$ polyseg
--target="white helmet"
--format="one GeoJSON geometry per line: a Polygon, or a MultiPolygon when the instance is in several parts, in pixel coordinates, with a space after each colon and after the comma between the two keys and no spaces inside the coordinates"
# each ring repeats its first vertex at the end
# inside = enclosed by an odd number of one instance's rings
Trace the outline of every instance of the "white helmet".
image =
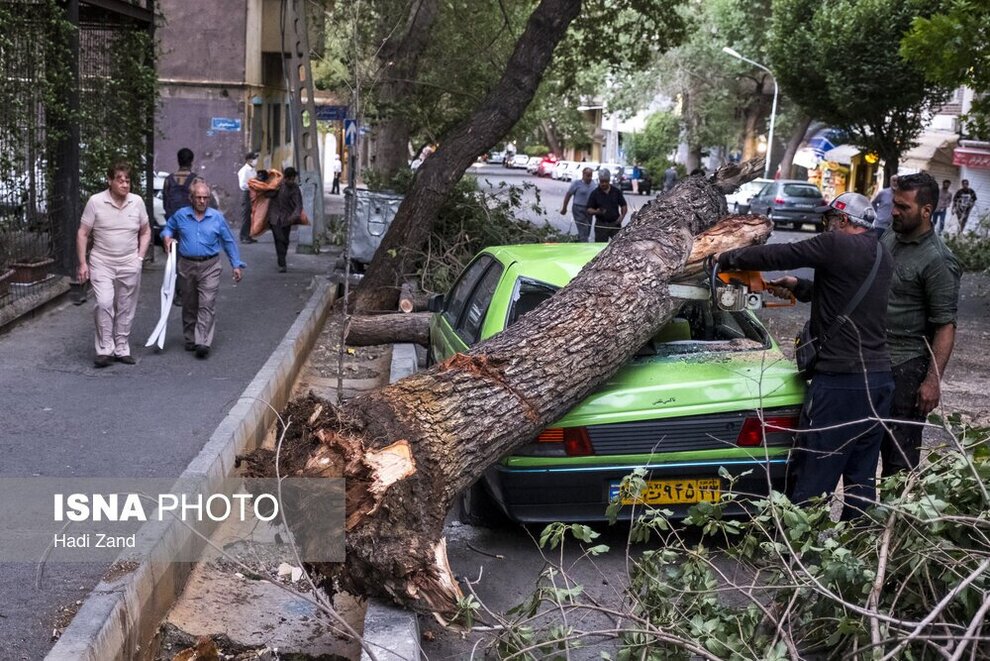
{"type": "Polygon", "coordinates": [[[873,228],[876,218],[876,212],[868,198],[861,194],[853,192],[846,192],[835,197],[827,206],[818,208],[823,212],[831,210],[839,211],[849,217],[850,221],[859,226],[869,228],[873,228]]]}

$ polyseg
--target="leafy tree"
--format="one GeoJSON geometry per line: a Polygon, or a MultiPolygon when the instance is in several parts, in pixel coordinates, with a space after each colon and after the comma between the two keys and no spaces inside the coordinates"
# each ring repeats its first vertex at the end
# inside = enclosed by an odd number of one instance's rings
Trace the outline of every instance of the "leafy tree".
{"type": "Polygon", "coordinates": [[[969,135],[977,139],[990,140],[990,87],[990,26],[987,21],[986,3],[967,0],[954,0],[945,12],[926,17],[915,17],[910,30],[901,43],[900,54],[921,69],[929,81],[950,88],[966,85],[978,94],[966,119],[966,129],[969,135]]]}
{"type": "Polygon", "coordinates": [[[768,49],[781,86],[793,100],[809,114],[847,131],[854,143],[884,159],[887,177],[896,172],[899,159],[921,131],[926,113],[944,101],[946,86],[928,81],[917,66],[897,55],[897,49],[916,17],[930,14],[939,7],[930,0],[838,0],[825,4],[815,0],[774,0],[768,49]]]}
{"type": "Polygon", "coordinates": [[[634,161],[644,164],[648,170],[657,175],[668,167],[670,163],[668,156],[671,151],[676,148],[679,135],[679,118],[671,112],[657,112],[648,117],[643,131],[635,134],[629,140],[628,151],[634,161]]]}

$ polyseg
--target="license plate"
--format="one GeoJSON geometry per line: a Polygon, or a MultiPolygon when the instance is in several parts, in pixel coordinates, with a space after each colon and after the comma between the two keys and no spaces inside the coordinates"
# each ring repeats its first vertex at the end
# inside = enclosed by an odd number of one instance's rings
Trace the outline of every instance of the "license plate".
{"type": "MultiPolygon", "coordinates": [[[[622,505],[644,504],[649,505],[682,504],[690,504],[704,501],[715,502],[719,500],[721,492],[721,480],[717,478],[648,480],[645,489],[637,496],[627,496],[622,499],[622,505]]],[[[614,500],[620,496],[620,486],[618,482],[610,483],[609,499],[614,500]]]]}

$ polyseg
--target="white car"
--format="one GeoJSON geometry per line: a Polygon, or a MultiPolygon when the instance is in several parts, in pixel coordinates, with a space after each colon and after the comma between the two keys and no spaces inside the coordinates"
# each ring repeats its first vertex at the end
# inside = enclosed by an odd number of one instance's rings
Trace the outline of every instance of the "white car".
{"type": "Polygon", "coordinates": [[[619,181],[620,164],[604,162],[599,164],[598,165],[595,174],[595,180],[598,181],[598,173],[603,170],[608,170],[611,176],[610,182],[613,184],[618,185],[619,181]]]}
{"type": "Polygon", "coordinates": [[[516,154],[513,158],[511,162],[507,167],[526,169],[530,161],[530,157],[524,154],[516,154]]]}
{"type": "Polygon", "coordinates": [[[589,164],[585,162],[577,162],[571,161],[566,169],[561,175],[561,180],[569,182],[581,178],[581,173],[586,166],[589,164]]]}
{"type": "Polygon", "coordinates": [[[551,173],[551,178],[555,180],[561,180],[565,171],[570,167],[573,162],[566,160],[559,160],[555,165],[551,173]]]}
{"type": "Polygon", "coordinates": [[[529,174],[537,174],[542,158],[538,156],[531,156],[525,168],[529,174]]]}
{"type": "Polygon", "coordinates": [[[759,178],[741,185],[735,192],[725,195],[728,209],[732,214],[748,214],[750,211],[750,200],[760,192],[765,185],[773,181],[770,179],[759,178]]]}

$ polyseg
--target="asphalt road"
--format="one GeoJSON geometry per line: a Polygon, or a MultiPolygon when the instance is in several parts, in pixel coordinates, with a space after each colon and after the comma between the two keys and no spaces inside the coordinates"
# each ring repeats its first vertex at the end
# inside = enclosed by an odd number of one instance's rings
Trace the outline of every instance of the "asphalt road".
{"type": "MultiPolygon", "coordinates": [[[[179,475],[199,451],[276,346],[309,298],[312,276],[327,273],[332,265],[331,255],[296,255],[290,247],[288,274],[277,274],[273,242],[268,234],[257,244],[239,247],[248,266],[241,284],[233,284],[227,259],[217,303],[217,328],[212,354],[204,361],[183,350],[179,308],[172,310],[165,352],[158,354],[142,346],[159,318],[159,295],[164,260],[160,257],[144,271],[138,310],[130,340],[137,365],[114,364],[104,369],[94,369],[92,300],[77,307],[67,299],[39,316],[22,322],[0,337],[0,402],[0,477],[173,477],[179,475]]],[[[4,659],[42,659],[50,648],[58,609],[84,599],[106,569],[104,565],[78,564],[47,565],[37,584],[35,564],[0,562],[0,657],[4,659]]]]}

